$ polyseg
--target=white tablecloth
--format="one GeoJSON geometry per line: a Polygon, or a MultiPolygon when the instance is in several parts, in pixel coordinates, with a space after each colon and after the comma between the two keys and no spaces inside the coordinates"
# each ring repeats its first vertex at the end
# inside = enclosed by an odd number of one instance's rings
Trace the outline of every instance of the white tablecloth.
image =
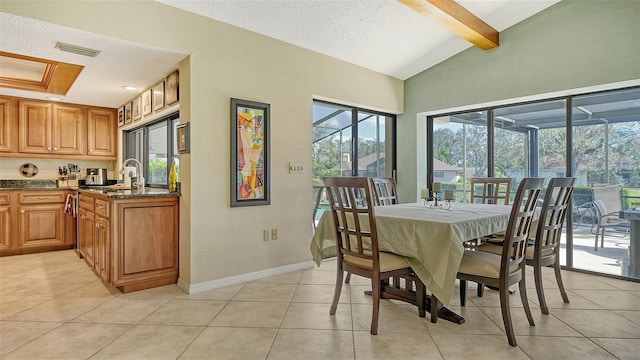
{"type": "MultiPolygon", "coordinates": [[[[455,283],[457,272],[464,250],[461,242],[486,236],[506,229],[512,206],[462,203],[453,203],[450,209],[428,209],[421,203],[375,207],[379,246],[381,250],[405,256],[416,273],[427,286],[445,305],[449,304],[455,283]]],[[[320,265],[322,259],[335,256],[337,250],[335,242],[336,234],[331,212],[327,211],[322,216],[311,242],[310,249],[316,264],[320,265]]]]}

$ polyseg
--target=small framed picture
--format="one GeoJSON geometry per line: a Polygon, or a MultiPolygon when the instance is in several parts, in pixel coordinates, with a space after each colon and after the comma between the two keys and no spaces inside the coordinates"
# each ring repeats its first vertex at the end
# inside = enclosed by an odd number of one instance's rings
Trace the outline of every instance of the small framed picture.
{"type": "Polygon", "coordinates": [[[165,94],[165,102],[167,106],[173,104],[179,100],[179,74],[178,70],[177,70],[167,76],[165,94]]]}
{"type": "Polygon", "coordinates": [[[130,124],[132,121],[132,102],[130,102],[125,105],[125,122],[126,124],[130,124]]]}
{"type": "Polygon", "coordinates": [[[166,82],[162,81],[153,87],[153,110],[156,111],[162,109],[165,105],[165,83],[166,82]]]}
{"type": "Polygon", "coordinates": [[[152,89],[147,89],[149,90],[144,91],[141,96],[142,110],[142,115],[146,115],[150,113],[151,113],[152,109],[151,99],[152,95],[152,89]]]}
{"type": "Polygon", "coordinates": [[[177,125],[176,130],[177,128],[177,147],[178,153],[189,153],[190,149],[189,150],[190,145],[189,132],[189,123],[183,123],[177,125]]]}
{"type": "Polygon", "coordinates": [[[132,105],[132,118],[134,121],[140,119],[141,117],[141,101],[140,97],[137,97],[133,100],[132,105]]]}
{"type": "Polygon", "coordinates": [[[118,126],[123,126],[125,123],[125,119],[124,115],[125,111],[125,107],[123,106],[118,109],[118,126]]]}

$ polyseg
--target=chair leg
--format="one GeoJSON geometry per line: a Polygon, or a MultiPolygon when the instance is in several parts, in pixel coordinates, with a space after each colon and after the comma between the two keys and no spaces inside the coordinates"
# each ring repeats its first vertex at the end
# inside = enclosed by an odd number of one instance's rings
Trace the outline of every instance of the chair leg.
{"type": "Polygon", "coordinates": [[[460,280],[460,302],[461,306],[466,306],[467,292],[467,281],[465,280],[460,280]]]}
{"type": "Polygon", "coordinates": [[[431,309],[430,311],[431,315],[431,319],[430,319],[432,323],[437,323],[438,318],[439,302],[439,301],[436,296],[432,294],[431,297],[431,309]]]}
{"type": "Polygon", "coordinates": [[[370,331],[371,335],[376,335],[378,327],[379,310],[380,302],[380,291],[381,285],[379,279],[373,279],[372,283],[373,289],[372,287],[373,303],[372,316],[371,327],[370,331]]]}
{"type": "Polygon", "coordinates": [[[484,291],[484,285],[479,283],[477,285],[477,296],[479,297],[483,297],[484,291]]]}
{"type": "Polygon", "coordinates": [[[601,242],[600,247],[603,248],[604,238],[604,232],[606,231],[602,230],[601,237],[601,242]]]}
{"type": "Polygon", "coordinates": [[[556,280],[564,303],[569,303],[570,301],[569,300],[562,281],[560,265],[558,261],[556,261],[555,265],[554,263],[554,268],[556,280]]]}
{"type": "Polygon", "coordinates": [[[521,299],[525,313],[529,322],[530,326],[535,326],[535,323],[533,318],[531,312],[526,291],[526,285],[524,275],[523,275],[522,279],[519,283],[519,287],[521,298],[521,299]]]}
{"type": "Polygon", "coordinates": [[[509,344],[514,347],[517,346],[517,343],[511,320],[510,307],[507,289],[500,289],[500,302],[503,320],[504,325],[506,334],[507,335],[509,344]]]}
{"type": "Polygon", "coordinates": [[[348,272],[346,277],[345,280],[345,284],[349,284],[350,282],[351,277],[351,273],[348,272]]]}
{"type": "Polygon", "coordinates": [[[336,282],[332,304],[330,310],[330,315],[335,315],[337,308],[337,307],[341,293],[342,286],[343,274],[342,268],[339,265],[338,268],[336,278],[336,282]]]}
{"type": "Polygon", "coordinates": [[[541,265],[534,265],[534,273],[535,285],[538,298],[541,310],[543,314],[548,315],[549,312],[544,293],[542,274],[541,265]]]}

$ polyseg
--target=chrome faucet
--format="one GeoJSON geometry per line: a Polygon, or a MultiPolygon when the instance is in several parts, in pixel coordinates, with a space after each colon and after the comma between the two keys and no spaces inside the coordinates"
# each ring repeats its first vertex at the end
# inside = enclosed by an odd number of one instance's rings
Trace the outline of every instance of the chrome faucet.
{"type": "MultiPolygon", "coordinates": [[[[143,167],[140,161],[134,158],[130,158],[123,161],[122,168],[123,168],[122,173],[124,173],[124,168],[126,167],[127,163],[132,161],[136,163],[137,166],[136,171],[136,175],[138,179],[137,186],[138,191],[143,191],[145,187],[145,182],[142,171],[143,167]]],[[[126,174],[124,174],[124,176],[129,176],[126,174]]]]}

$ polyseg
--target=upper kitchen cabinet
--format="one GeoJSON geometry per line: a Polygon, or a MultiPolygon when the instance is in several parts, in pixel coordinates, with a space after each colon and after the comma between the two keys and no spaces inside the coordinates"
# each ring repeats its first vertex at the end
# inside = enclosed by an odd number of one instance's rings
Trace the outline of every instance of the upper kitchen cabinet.
{"type": "Polygon", "coordinates": [[[68,155],[83,155],[83,111],[81,107],[76,107],[29,100],[20,100],[19,105],[19,152],[24,153],[68,155]]]}
{"type": "Polygon", "coordinates": [[[112,157],[116,156],[116,109],[98,108],[89,108],[88,113],[88,135],[87,140],[88,148],[87,155],[91,156],[112,157]]]}
{"type": "Polygon", "coordinates": [[[15,103],[12,99],[5,97],[0,97],[0,152],[9,152],[13,151],[12,144],[13,146],[12,135],[14,134],[13,127],[14,129],[13,121],[14,117],[13,115],[14,111],[13,108],[15,103]]]}

